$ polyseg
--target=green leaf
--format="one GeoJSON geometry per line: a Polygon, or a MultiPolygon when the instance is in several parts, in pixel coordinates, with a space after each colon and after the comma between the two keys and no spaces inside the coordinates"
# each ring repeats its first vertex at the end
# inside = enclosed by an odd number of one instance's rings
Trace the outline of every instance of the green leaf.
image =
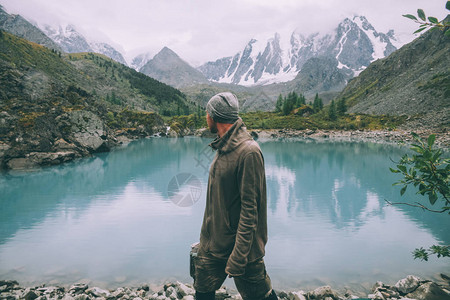
{"type": "Polygon", "coordinates": [[[413,132],[411,132],[411,136],[412,134],[413,138],[418,139],[420,139],[417,133],[413,132]]]}
{"type": "Polygon", "coordinates": [[[415,31],[414,34],[417,33],[421,32],[426,29],[426,27],[422,27],[424,28],[421,28],[415,31]]]}
{"type": "Polygon", "coordinates": [[[433,193],[428,194],[429,198],[429,201],[431,205],[435,205],[434,204],[436,201],[438,197],[437,197],[436,193],[432,192],[433,193]]]}
{"type": "Polygon", "coordinates": [[[418,9],[417,12],[418,15],[421,20],[426,21],[426,17],[424,12],[423,9],[418,9]]]}
{"type": "Polygon", "coordinates": [[[413,253],[414,259],[418,259],[418,258],[422,260],[423,261],[428,261],[428,254],[426,250],[422,247],[419,249],[415,249],[413,253]]]}
{"type": "Polygon", "coordinates": [[[445,35],[446,36],[450,36],[450,30],[446,30],[445,35]]]}
{"type": "Polygon", "coordinates": [[[413,20],[419,21],[418,20],[415,16],[410,14],[407,14],[402,16],[413,20]]]}
{"type": "Polygon", "coordinates": [[[401,190],[400,193],[401,196],[404,194],[407,188],[406,184],[401,190]]]}
{"type": "Polygon", "coordinates": [[[433,17],[428,17],[428,19],[431,23],[436,24],[440,23],[439,22],[437,18],[433,17]]]}
{"type": "Polygon", "coordinates": [[[401,171],[405,173],[407,173],[407,169],[406,166],[402,165],[397,165],[397,168],[401,171]]]}
{"type": "Polygon", "coordinates": [[[450,1],[447,1],[446,5],[446,9],[449,10],[450,10],[450,1]]]}
{"type": "Polygon", "coordinates": [[[412,150],[418,153],[423,154],[424,151],[423,151],[422,147],[418,146],[414,146],[410,148],[412,150]]]}
{"type": "Polygon", "coordinates": [[[432,147],[434,143],[436,138],[435,134],[431,134],[428,138],[427,143],[428,141],[428,146],[431,147],[432,147]]]}
{"type": "Polygon", "coordinates": [[[400,173],[400,171],[392,168],[389,168],[392,173],[400,173]]]}

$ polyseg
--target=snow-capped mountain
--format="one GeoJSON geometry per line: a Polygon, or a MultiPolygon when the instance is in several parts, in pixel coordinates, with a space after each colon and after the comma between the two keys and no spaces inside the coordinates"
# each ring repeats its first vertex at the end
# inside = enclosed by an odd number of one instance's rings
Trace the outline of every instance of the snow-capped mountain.
{"type": "Polygon", "coordinates": [[[149,53],[143,53],[133,58],[133,59],[130,64],[130,67],[136,70],[136,71],[140,71],[141,68],[146,65],[148,61],[150,61],[153,57],[154,56],[149,53]]]}
{"type": "Polygon", "coordinates": [[[73,25],[61,26],[54,28],[48,25],[41,26],[41,30],[56,43],[67,53],[92,52],[103,54],[120,63],[127,65],[125,60],[120,52],[110,45],[106,43],[97,42],[88,40],[80,33],[76,29],[73,25]]]}
{"type": "Polygon", "coordinates": [[[338,62],[338,68],[355,76],[367,67],[374,60],[385,57],[396,50],[399,44],[392,30],[386,34],[377,32],[364,16],[356,16],[351,19],[347,18],[340,23],[332,33],[324,34],[317,33],[306,36],[297,30],[293,32],[288,43],[283,43],[282,37],[277,33],[267,41],[261,41],[254,39],[250,40],[243,50],[231,57],[222,58],[215,61],[207,63],[197,68],[211,81],[246,85],[262,85],[293,80],[301,69],[305,62],[314,57],[322,57],[335,58],[338,62]]]}

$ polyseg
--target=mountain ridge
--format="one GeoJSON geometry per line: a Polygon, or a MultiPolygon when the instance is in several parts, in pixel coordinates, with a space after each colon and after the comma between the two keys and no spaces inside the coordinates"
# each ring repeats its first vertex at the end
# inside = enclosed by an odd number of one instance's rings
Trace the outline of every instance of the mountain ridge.
{"type": "Polygon", "coordinates": [[[208,62],[197,68],[211,81],[248,85],[268,84],[276,82],[284,82],[294,79],[305,62],[312,57],[325,56],[334,57],[339,61],[338,68],[351,70],[356,75],[375,60],[388,55],[398,48],[393,45],[398,43],[392,30],[386,34],[377,32],[364,16],[354,16],[352,21],[348,17],[339,24],[333,33],[322,34],[316,33],[306,36],[302,34],[297,30],[292,33],[290,39],[290,49],[281,49],[280,35],[277,33],[266,42],[251,39],[242,51],[232,56],[224,57],[212,62],[208,62]]]}

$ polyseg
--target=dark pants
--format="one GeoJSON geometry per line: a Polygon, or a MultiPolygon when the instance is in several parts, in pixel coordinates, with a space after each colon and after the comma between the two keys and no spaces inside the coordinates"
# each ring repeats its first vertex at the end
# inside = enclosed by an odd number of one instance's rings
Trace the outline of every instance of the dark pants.
{"type": "MultiPolygon", "coordinates": [[[[271,281],[266,271],[263,259],[262,258],[254,262],[249,263],[246,268],[244,275],[233,278],[239,292],[244,300],[259,300],[264,299],[270,295],[272,290],[271,281]]],[[[195,268],[194,287],[197,292],[202,293],[213,293],[221,287],[227,276],[225,269],[227,261],[213,257],[214,256],[204,254],[198,256],[195,260],[195,268]]]]}

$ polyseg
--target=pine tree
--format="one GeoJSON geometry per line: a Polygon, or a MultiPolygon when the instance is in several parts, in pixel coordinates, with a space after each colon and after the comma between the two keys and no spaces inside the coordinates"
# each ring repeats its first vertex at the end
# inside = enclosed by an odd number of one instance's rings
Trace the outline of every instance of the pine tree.
{"type": "Polygon", "coordinates": [[[295,101],[296,103],[295,93],[289,93],[283,104],[282,111],[283,115],[287,115],[294,109],[295,101]]]}
{"type": "Polygon", "coordinates": [[[321,98],[319,98],[318,93],[316,93],[313,104],[313,109],[315,113],[316,113],[323,109],[323,103],[321,98]]]}
{"type": "Polygon", "coordinates": [[[329,108],[328,115],[329,119],[333,121],[337,119],[336,106],[335,102],[334,101],[333,99],[332,101],[329,108]]]}
{"type": "Polygon", "coordinates": [[[275,108],[275,112],[281,112],[283,107],[283,104],[284,100],[282,95],[280,94],[277,100],[275,108]]]}
{"type": "Polygon", "coordinates": [[[344,115],[347,110],[346,103],[345,104],[345,100],[346,99],[342,98],[337,102],[337,111],[338,115],[344,115]]]}
{"type": "Polygon", "coordinates": [[[322,110],[324,106],[323,103],[322,99],[320,98],[318,99],[319,105],[319,110],[322,110]]]}
{"type": "Polygon", "coordinates": [[[306,104],[306,100],[303,94],[301,94],[297,96],[296,103],[296,107],[301,107],[301,106],[306,104]]]}

